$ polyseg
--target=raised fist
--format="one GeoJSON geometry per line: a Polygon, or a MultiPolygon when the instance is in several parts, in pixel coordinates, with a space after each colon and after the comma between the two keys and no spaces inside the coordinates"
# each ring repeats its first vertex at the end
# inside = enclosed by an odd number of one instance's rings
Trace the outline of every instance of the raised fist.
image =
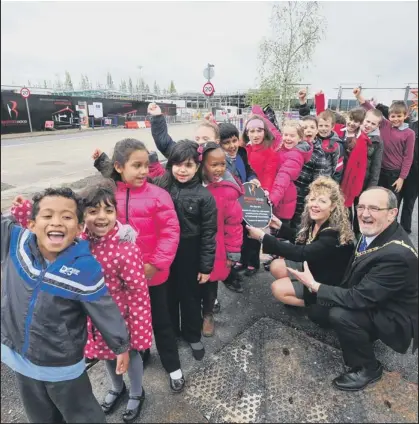
{"type": "Polygon", "coordinates": [[[153,116],[157,116],[162,114],[161,108],[155,103],[150,103],[148,106],[147,113],[153,116]]]}
{"type": "Polygon", "coordinates": [[[214,116],[213,116],[212,112],[209,112],[204,115],[204,119],[210,121],[214,120],[214,116]]]}
{"type": "Polygon", "coordinates": [[[12,202],[12,206],[17,207],[23,204],[25,201],[24,197],[20,195],[19,195],[15,197],[12,202]]]}
{"type": "Polygon", "coordinates": [[[353,94],[356,96],[354,97],[358,97],[361,93],[361,91],[360,87],[357,87],[353,89],[353,94]]]}
{"type": "Polygon", "coordinates": [[[93,160],[97,160],[100,156],[102,153],[102,151],[101,150],[97,148],[93,153],[92,158],[93,160]]]}

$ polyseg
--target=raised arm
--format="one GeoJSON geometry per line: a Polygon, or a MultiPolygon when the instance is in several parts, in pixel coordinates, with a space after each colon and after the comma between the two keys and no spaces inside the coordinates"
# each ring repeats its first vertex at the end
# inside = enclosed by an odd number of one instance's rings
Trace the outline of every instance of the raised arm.
{"type": "Polygon", "coordinates": [[[175,144],[175,143],[168,133],[167,125],[165,117],[162,114],[160,107],[156,103],[151,103],[148,107],[148,113],[152,116],[151,123],[151,131],[156,147],[167,159],[170,154],[171,150],[175,144]]]}

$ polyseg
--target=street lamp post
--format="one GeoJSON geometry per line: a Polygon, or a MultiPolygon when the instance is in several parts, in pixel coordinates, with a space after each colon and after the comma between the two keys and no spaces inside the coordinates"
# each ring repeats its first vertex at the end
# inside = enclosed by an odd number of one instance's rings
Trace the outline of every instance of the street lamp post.
{"type": "Polygon", "coordinates": [[[143,67],[142,65],[138,65],[137,68],[139,69],[139,73],[140,77],[139,82],[140,100],[141,102],[142,100],[142,92],[141,88],[142,76],[142,71],[143,67]]]}

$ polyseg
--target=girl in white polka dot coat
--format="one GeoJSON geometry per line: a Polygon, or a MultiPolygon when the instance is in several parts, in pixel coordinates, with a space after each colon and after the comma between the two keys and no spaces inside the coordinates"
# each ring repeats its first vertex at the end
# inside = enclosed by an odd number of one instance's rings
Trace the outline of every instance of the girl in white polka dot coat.
{"type": "MultiPolygon", "coordinates": [[[[152,343],[152,325],[150,299],[141,251],[135,243],[137,233],[128,225],[123,225],[116,221],[116,201],[112,185],[107,182],[87,190],[82,195],[85,208],[84,215],[85,229],[81,237],[89,242],[91,252],[102,266],[106,285],[112,297],[124,318],[130,335],[130,362],[128,370],[131,385],[130,392],[130,399],[126,410],[123,415],[124,421],[131,421],[139,415],[145,396],[142,386],[143,366],[142,359],[139,352],[150,348],[152,343]]],[[[126,390],[122,375],[116,375],[116,356],[107,345],[102,335],[93,325],[88,317],[87,326],[88,339],[85,348],[85,356],[90,359],[105,360],[106,367],[112,382],[112,387],[101,406],[105,413],[110,413],[118,399],[126,390]]],[[[32,203],[19,196],[13,201],[12,214],[22,226],[27,226],[27,221],[32,209],[32,203]]]]}

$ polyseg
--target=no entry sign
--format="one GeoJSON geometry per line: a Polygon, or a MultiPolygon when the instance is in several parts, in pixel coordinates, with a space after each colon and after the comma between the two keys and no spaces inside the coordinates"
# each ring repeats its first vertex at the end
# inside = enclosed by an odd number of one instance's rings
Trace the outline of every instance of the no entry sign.
{"type": "Polygon", "coordinates": [[[206,82],[208,83],[205,83],[202,90],[204,95],[208,96],[208,97],[213,95],[215,91],[213,84],[210,82],[206,82]]]}
{"type": "Polygon", "coordinates": [[[30,90],[27,88],[25,87],[20,90],[20,92],[21,96],[25,99],[29,98],[30,94],[30,90]]]}
{"type": "Polygon", "coordinates": [[[244,221],[250,226],[258,228],[265,228],[268,226],[272,216],[272,208],[262,188],[259,188],[255,185],[251,183],[243,183],[245,193],[239,200],[243,210],[244,221]]]}

